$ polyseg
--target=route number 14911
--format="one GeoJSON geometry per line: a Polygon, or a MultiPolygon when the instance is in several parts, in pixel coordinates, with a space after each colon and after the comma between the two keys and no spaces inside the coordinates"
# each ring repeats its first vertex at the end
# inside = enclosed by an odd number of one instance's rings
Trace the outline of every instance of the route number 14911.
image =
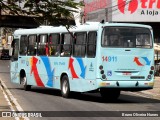
{"type": "Polygon", "coordinates": [[[111,62],[117,62],[117,56],[102,56],[102,61],[111,62]]]}

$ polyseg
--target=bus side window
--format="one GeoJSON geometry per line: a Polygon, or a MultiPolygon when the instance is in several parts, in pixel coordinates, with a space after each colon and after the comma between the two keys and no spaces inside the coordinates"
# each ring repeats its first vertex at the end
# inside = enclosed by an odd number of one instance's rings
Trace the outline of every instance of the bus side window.
{"type": "Polygon", "coordinates": [[[13,49],[12,54],[12,59],[11,60],[13,61],[17,61],[18,60],[18,56],[19,46],[19,39],[13,39],[13,40],[11,45],[13,49]]]}
{"type": "Polygon", "coordinates": [[[61,46],[61,56],[70,56],[71,55],[72,47],[72,38],[71,34],[73,33],[66,33],[64,34],[60,34],[62,35],[61,46]]]}
{"type": "Polygon", "coordinates": [[[28,40],[27,35],[22,35],[20,41],[20,52],[19,50],[20,55],[27,55],[27,54],[28,40]]]}
{"type": "Polygon", "coordinates": [[[35,35],[29,35],[28,39],[29,39],[28,51],[28,55],[32,55],[30,56],[36,55],[37,49],[37,36],[35,35]]]}
{"type": "Polygon", "coordinates": [[[47,40],[48,36],[48,35],[44,34],[46,35],[39,35],[38,46],[38,53],[37,51],[38,55],[48,55],[49,52],[47,51],[49,51],[48,46],[47,40]]]}
{"type": "Polygon", "coordinates": [[[95,57],[96,55],[96,44],[97,36],[97,32],[89,32],[88,35],[87,49],[87,56],[90,57],[95,57]]]}
{"type": "Polygon", "coordinates": [[[58,56],[59,55],[60,45],[59,46],[60,40],[60,35],[58,34],[51,34],[49,38],[49,43],[48,41],[49,47],[49,55],[52,56],[58,56]]]}
{"type": "Polygon", "coordinates": [[[116,47],[120,46],[120,42],[119,44],[120,39],[119,41],[119,36],[116,34],[111,34],[109,37],[110,42],[110,46],[116,47]]]}
{"type": "MultiPolygon", "coordinates": [[[[102,35],[102,44],[100,45],[104,46],[108,46],[109,44],[109,37],[107,33],[110,33],[106,30],[103,30],[102,35]]],[[[94,34],[95,33],[96,35],[96,32],[93,33],[94,34]]],[[[92,36],[92,32],[91,35],[92,36]]],[[[90,34],[90,33],[89,32],[89,34],[90,34]]]]}
{"type": "Polygon", "coordinates": [[[72,48],[74,49],[73,52],[74,54],[73,55],[77,57],[84,57],[86,52],[86,42],[87,36],[86,32],[83,32],[79,33],[75,33],[74,47],[72,48]]]}

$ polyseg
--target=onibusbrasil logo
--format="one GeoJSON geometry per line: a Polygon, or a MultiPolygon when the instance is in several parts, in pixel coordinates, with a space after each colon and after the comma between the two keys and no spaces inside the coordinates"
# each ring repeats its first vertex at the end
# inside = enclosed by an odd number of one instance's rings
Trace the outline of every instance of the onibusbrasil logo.
{"type": "Polygon", "coordinates": [[[120,12],[124,14],[125,12],[126,11],[130,11],[131,13],[131,14],[135,12],[137,10],[138,6],[138,0],[118,0],[118,8],[120,11],[120,12]],[[128,6],[128,10],[126,10],[127,5],[128,6]]]}

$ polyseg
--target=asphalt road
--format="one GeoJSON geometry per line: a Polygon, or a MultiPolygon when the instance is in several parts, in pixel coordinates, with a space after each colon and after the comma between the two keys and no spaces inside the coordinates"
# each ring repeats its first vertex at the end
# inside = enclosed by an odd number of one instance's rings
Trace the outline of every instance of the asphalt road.
{"type": "MultiPolygon", "coordinates": [[[[98,93],[85,93],[78,95],[75,94],[72,98],[68,99],[62,98],[59,90],[39,88],[40,87],[32,87],[32,91],[24,91],[20,85],[14,84],[10,82],[9,68],[10,62],[9,60],[0,60],[0,77],[5,83],[8,88],[12,94],[17,100],[20,105],[23,109],[25,111],[113,111],[113,112],[111,116],[115,116],[113,114],[116,114],[115,110],[116,111],[160,111],[160,100],[152,99],[153,98],[148,98],[140,94],[135,93],[133,94],[130,92],[123,92],[117,101],[113,103],[109,103],[103,100],[98,93]]],[[[108,119],[115,120],[132,120],[136,119],[143,120],[157,120],[160,118],[156,117],[111,117],[107,118],[102,116],[102,117],[55,117],[53,118],[49,117],[43,118],[41,119],[48,120],[54,120],[52,119],[59,120],[84,120],[82,119],[89,120],[104,120],[108,119]]],[[[41,118],[35,119],[37,118],[30,118],[30,120],[37,120],[41,118]]],[[[92,114],[94,114],[93,116],[97,113],[96,112],[92,114]]]]}

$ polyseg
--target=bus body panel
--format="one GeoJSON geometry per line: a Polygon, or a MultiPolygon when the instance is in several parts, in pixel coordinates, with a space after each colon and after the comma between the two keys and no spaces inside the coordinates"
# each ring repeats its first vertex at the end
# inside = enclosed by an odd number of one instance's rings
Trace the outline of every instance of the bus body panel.
{"type": "MultiPolygon", "coordinates": [[[[85,62],[85,58],[77,58],[73,57],[67,58],[69,57],[63,57],[63,59],[59,60],[59,58],[48,57],[42,56],[37,56],[31,57],[33,56],[28,57],[24,56],[21,56],[19,59],[20,63],[21,63],[19,67],[19,74],[22,69],[25,70],[27,79],[27,84],[30,85],[42,87],[47,87],[51,88],[60,89],[60,78],[62,74],[63,73],[64,73],[68,76],[70,84],[70,87],[71,91],[79,91],[81,92],[88,91],[96,89],[96,84],[95,75],[96,69],[93,67],[95,63],[93,58],[92,57],[90,61],[85,62]],[[81,85],[81,87],[78,86],[81,85]]],[[[19,81],[19,78],[16,80],[19,81]]]]}
{"type": "MultiPolygon", "coordinates": [[[[152,56],[154,51],[152,51],[149,49],[143,49],[139,50],[135,49],[117,49],[111,48],[109,49],[103,49],[102,52],[102,57],[101,55],[102,61],[102,65],[104,66],[104,70],[107,77],[107,80],[142,80],[146,80],[147,78],[151,69],[151,66],[154,66],[153,60],[154,61],[152,56]],[[133,79],[130,78],[133,77],[133,79]],[[148,74],[146,74],[147,72],[148,74]],[[139,75],[139,79],[138,77],[139,75]],[[135,79],[134,78],[135,76],[135,79]],[[137,79],[136,78],[137,76],[137,79]]],[[[153,74],[152,77],[154,77],[153,74]]]]}
{"type": "MultiPolygon", "coordinates": [[[[70,30],[72,32],[81,32],[98,31],[97,34],[96,53],[96,57],[90,58],[86,56],[82,57],[75,57],[71,55],[70,57],[54,56],[37,56],[39,55],[31,56],[20,56],[19,54],[18,62],[11,62],[11,78],[12,82],[16,83],[20,83],[20,74],[21,70],[25,70],[27,79],[27,84],[30,85],[42,87],[46,87],[58,89],[61,89],[61,79],[63,74],[67,75],[69,79],[70,89],[71,91],[84,92],[95,90],[102,88],[119,88],[121,89],[126,88],[132,90],[132,88],[149,89],[153,88],[154,82],[154,77],[152,74],[151,79],[147,79],[148,75],[151,70],[151,66],[154,66],[154,48],[149,49],[135,48],[106,48],[101,46],[101,43],[103,28],[109,26],[123,26],[130,27],[130,26],[134,27],[135,26],[150,29],[152,29],[148,26],[139,25],[133,24],[125,24],[107,23],[105,24],[96,24],[94,28],[93,24],[87,26],[87,24],[83,29],[83,24],[79,29],[78,27],[70,30]],[[104,74],[100,67],[100,66],[103,66],[104,74]],[[105,79],[102,78],[102,75],[106,75],[105,79]],[[14,67],[18,64],[18,68],[14,67]],[[136,85],[138,81],[138,86],[136,85]]],[[[67,31],[65,27],[45,27],[43,28],[34,29],[28,30],[18,30],[14,32],[15,36],[19,36],[24,35],[36,34],[37,36],[40,34],[63,33],[66,33],[67,31]]],[[[152,36],[153,34],[151,30],[152,36]]]]}
{"type": "MultiPolygon", "coordinates": [[[[10,62],[10,74],[11,82],[20,84],[19,73],[19,66],[21,66],[21,65],[18,60],[18,50],[17,52],[17,56],[16,60],[10,62]]],[[[15,42],[19,47],[19,42],[20,36],[14,36],[15,40],[16,38],[15,42]]],[[[16,58],[11,58],[14,59],[16,58]]]]}
{"type": "Polygon", "coordinates": [[[16,83],[20,84],[18,83],[20,83],[19,78],[19,74],[18,65],[18,61],[13,61],[15,62],[11,62],[10,65],[11,66],[13,67],[10,67],[10,72],[11,82],[16,83]]]}

